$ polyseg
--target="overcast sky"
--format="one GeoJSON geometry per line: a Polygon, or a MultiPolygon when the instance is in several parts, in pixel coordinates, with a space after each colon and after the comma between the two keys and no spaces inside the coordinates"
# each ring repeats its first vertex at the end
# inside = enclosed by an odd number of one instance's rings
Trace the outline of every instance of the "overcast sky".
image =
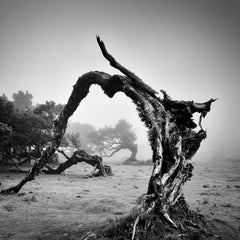
{"type": "MultiPolygon", "coordinates": [[[[240,139],[239,121],[240,115],[240,79],[240,1],[203,0],[199,1],[142,0],[0,0],[0,96],[3,92],[11,99],[12,93],[27,90],[34,95],[33,103],[43,103],[47,100],[53,100],[57,103],[66,103],[74,84],[79,76],[91,70],[99,70],[113,74],[119,72],[111,67],[101,54],[94,35],[99,34],[104,41],[110,53],[121,63],[134,72],[148,84],[157,90],[164,89],[175,99],[192,100],[199,102],[203,102],[213,98],[219,98],[212,108],[203,125],[208,131],[208,138],[202,145],[200,155],[214,150],[219,153],[232,151],[239,147],[240,139]]],[[[94,86],[71,119],[83,123],[88,123],[98,127],[110,124],[114,125],[119,119],[124,118],[136,127],[139,143],[146,143],[146,131],[138,118],[135,107],[127,97],[120,93],[112,99],[108,99],[99,88],[94,86]]]]}

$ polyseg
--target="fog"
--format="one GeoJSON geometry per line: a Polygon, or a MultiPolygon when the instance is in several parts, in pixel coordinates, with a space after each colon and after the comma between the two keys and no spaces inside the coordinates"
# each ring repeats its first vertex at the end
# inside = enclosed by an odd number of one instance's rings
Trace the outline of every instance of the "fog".
{"type": "MultiPolygon", "coordinates": [[[[203,127],[207,129],[208,137],[202,144],[196,158],[203,159],[233,157],[239,157],[240,132],[238,125],[240,114],[239,106],[240,74],[240,50],[239,46],[240,38],[240,2],[236,1],[195,1],[125,0],[121,1],[109,0],[91,0],[87,1],[67,0],[2,0],[0,4],[0,82],[1,90],[0,94],[4,93],[11,99],[12,94],[19,90],[28,91],[34,95],[34,103],[43,103],[47,100],[53,100],[57,103],[66,103],[74,84],[79,76],[89,71],[94,70],[104,71],[111,74],[119,74],[118,70],[113,69],[102,56],[95,39],[95,34],[100,34],[111,54],[122,64],[134,72],[148,84],[157,90],[163,89],[167,91],[172,98],[180,100],[193,100],[197,102],[203,102],[213,98],[219,98],[212,106],[212,110],[203,121],[203,127]]],[[[147,137],[146,130],[139,119],[134,105],[124,94],[118,93],[114,98],[109,99],[98,86],[92,86],[90,92],[69,121],[93,124],[97,128],[106,125],[115,125],[118,120],[124,118],[133,125],[137,132],[139,148],[138,159],[147,158],[151,154],[147,145],[147,137]]]]}

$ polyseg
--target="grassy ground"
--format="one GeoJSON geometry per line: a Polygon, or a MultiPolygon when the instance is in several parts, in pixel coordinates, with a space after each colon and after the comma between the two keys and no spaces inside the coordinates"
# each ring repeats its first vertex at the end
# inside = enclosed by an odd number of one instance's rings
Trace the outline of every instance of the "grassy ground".
{"type": "MultiPolygon", "coordinates": [[[[84,178],[85,175],[91,172],[92,168],[84,163],[79,164],[69,169],[63,175],[47,175],[43,174],[37,177],[34,181],[27,183],[19,193],[15,195],[0,195],[0,239],[19,240],[27,239],[32,240],[49,239],[53,240],[56,239],[80,239],[87,229],[93,229],[98,228],[106,221],[110,221],[127,215],[136,204],[136,200],[141,194],[146,192],[146,190],[151,171],[151,166],[127,166],[111,162],[114,175],[106,178],[101,177],[97,178],[84,178]]],[[[240,160],[229,160],[223,161],[199,162],[195,164],[194,174],[192,180],[186,184],[184,190],[187,201],[191,208],[196,211],[205,215],[207,219],[213,222],[225,238],[221,239],[239,239],[240,235],[240,160]]],[[[17,182],[24,177],[24,174],[10,173],[2,170],[0,177],[0,188],[5,188],[17,182]]]]}

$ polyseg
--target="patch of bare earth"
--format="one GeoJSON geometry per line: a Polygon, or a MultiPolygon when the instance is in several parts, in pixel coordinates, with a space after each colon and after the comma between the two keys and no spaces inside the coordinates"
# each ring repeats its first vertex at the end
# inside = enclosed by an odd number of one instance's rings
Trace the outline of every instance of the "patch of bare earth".
{"type": "MultiPolygon", "coordinates": [[[[93,169],[84,163],[81,163],[69,169],[63,175],[47,175],[43,174],[39,176],[33,181],[25,185],[21,191],[15,195],[0,195],[0,239],[19,240],[27,239],[31,240],[50,239],[70,240],[80,239],[89,230],[98,229],[115,220],[127,215],[136,204],[136,199],[141,195],[146,192],[149,178],[151,173],[151,166],[141,166],[119,165],[111,163],[113,169],[114,175],[109,177],[87,178],[83,177],[93,169]]],[[[240,221],[240,180],[239,176],[240,164],[238,160],[226,162],[196,163],[192,180],[186,184],[184,191],[188,203],[192,209],[206,216],[216,227],[223,239],[239,239],[240,221]]],[[[23,178],[24,174],[3,172],[0,175],[1,188],[5,188],[17,182],[23,178]]]]}

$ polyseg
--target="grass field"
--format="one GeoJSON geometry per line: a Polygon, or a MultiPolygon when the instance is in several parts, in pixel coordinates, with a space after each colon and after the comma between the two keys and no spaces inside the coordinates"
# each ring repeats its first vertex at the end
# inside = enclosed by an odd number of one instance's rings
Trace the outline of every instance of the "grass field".
{"type": "MultiPolygon", "coordinates": [[[[73,240],[80,239],[85,230],[91,228],[93,229],[102,224],[105,220],[115,219],[128,214],[136,203],[136,199],[142,194],[146,192],[148,182],[151,172],[151,166],[135,166],[123,165],[112,161],[107,163],[112,166],[114,175],[109,177],[89,178],[83,177],[92,171],[92,167],[82,163],[75,166],[67,170],[64,174],[58,175],[48,175],[42,174],[33,181],[26,184],[18,194],[14,195],[0,195],[0,239],[18,240],[63,239],[73,240]]],[[[222,239],[240,239],[240,160],[236,159],[227,159],[223,161],[217,159],[213,161],[195,163],[192,180],[187,183],[184,188],[186,199],[192,209],[205,215],[209,220],[213,221],[216,226],[222,234],[222,239]]],[[[17,182],[24,177],[24,174],[7,172],[2,168],[0,175],[1,188],[5,188],[17,182]]]]}

